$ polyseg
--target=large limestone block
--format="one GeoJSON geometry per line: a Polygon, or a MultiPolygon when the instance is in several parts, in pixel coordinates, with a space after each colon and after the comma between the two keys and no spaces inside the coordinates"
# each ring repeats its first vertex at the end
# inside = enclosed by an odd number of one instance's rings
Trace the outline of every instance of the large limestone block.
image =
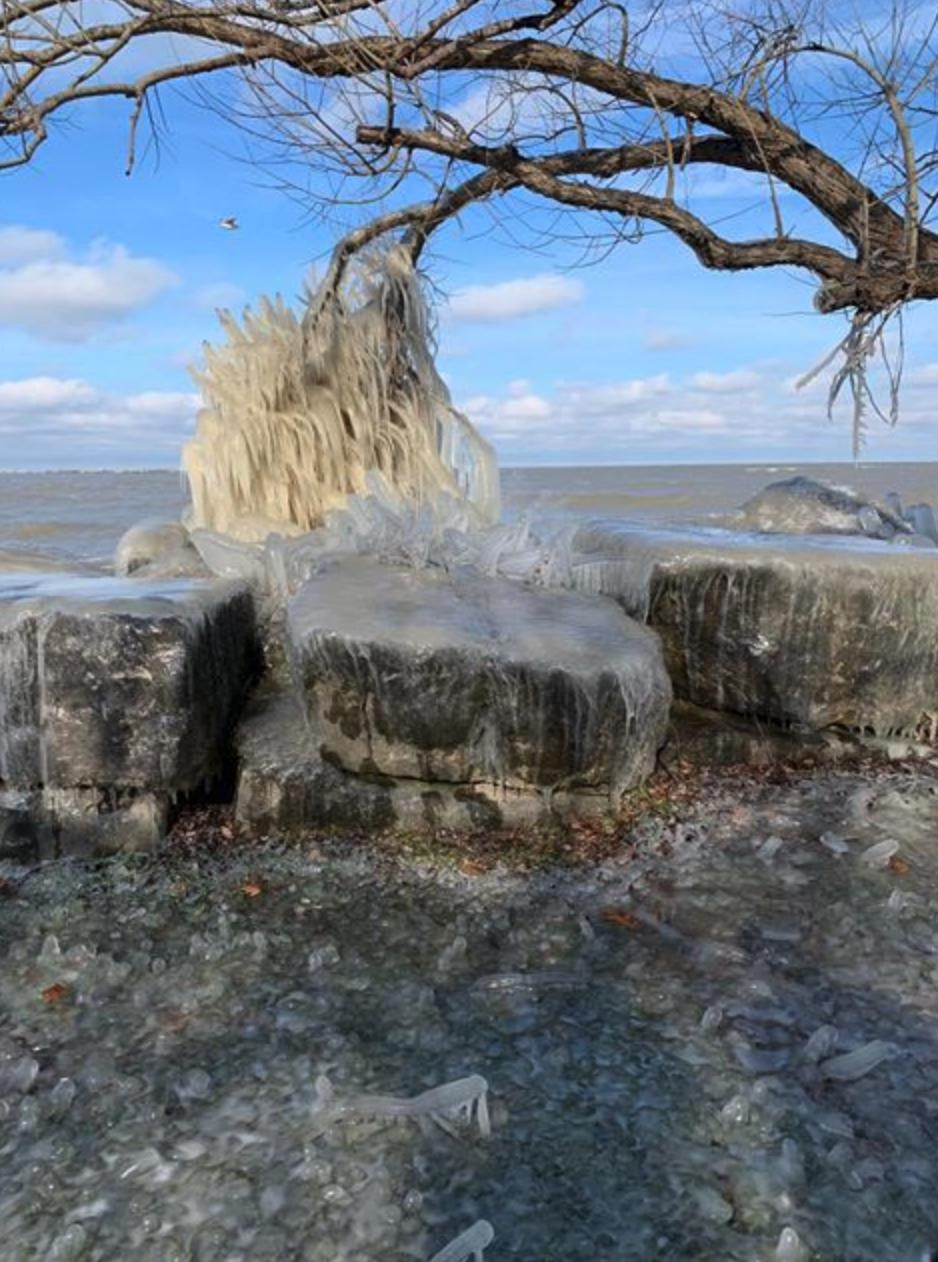
{"type": "Polygon", "coordinates": [[[18,573],[0,575],[0,780],[13,789],[101,786],[173,791],[193,789],[216,770],[256,663],[257,644],[253,600],[243,586],[186,580],[146,583],[107,577],[18,573]]]}
{"type": "Polygon", "coordinates": [[[322,757],[354,773],[467,785],[479,782],[553,790],[592,789],[615,797],[639,782],[651,769],[665,733],[671,693],[657,636],[625,617],[614,603],[562,592],[538,590],[461,571],[454,574],[381,565],[364,558],[345,558],[307,582],[287,608],[288,636],[312,731],[322,757]]]}
{"type": "Polygon", "coordinates": [[[443,828],[463,832],[542,824],[547,818],[570,820],[608,816],[612,804],[607,791],[551,791],[479,781],[469,784],[433,782],[374,774],[359,775],[323,760],[298,695],[288,692],[255,696],[250,711],[239,727],[237,741],[239,776],[235,810],[237,821],[255,835],[299,835],[322,829],[370,833],[390,831],[435,832],[443,828]]]}
{"type": "Polygon", "coordinates": [[[574,540],[579,559],[572,572],[578,589],[614,596],[632,616],[644,617],[661,637],[676,696],[697,705],[812,730],[836,726],[879,735],[920,733],[933,726],[938,707],[938,558],[931,549],[903,548],[873,540],[747,535],[716,531],[659,531],[613,522],[600,522],[582,529],[574,540]]]}

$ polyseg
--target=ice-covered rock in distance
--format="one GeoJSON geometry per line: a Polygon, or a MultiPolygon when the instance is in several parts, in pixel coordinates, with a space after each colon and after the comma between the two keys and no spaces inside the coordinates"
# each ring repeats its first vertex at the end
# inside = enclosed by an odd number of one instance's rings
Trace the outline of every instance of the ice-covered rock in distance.
{"type": "Polygon", "coordinates": [[[287,632],[315,743],[325,758],[352,772],[471,786],[478,782],[549,791],[584,790],[602,793],[612,802],[651,771],[665,733],[671,694],[657,636],[625,617],[615,604],[555,590],[531,589],[506,580],[484,578],[473,571],[410,570],[361,558],[344,558],[308,580],[287,606],[287,632]]]}
{"type": "Polygon", "coordinates": [[[156,520],[143,520],[126,531],[117,544],[114,559],[115,572],[122,576],[134,575],[147,578],[208,577],[210,572],[190,539],[188,530],[181,523],[156,520]]]}
{"type": "Polygon", "coordinates": [[[832,486],[802,475],[769,484],[728,517],[734,529],[772,533],[864,535],[868,537],[887,540],[916,530],[893,505],[876,503],[844,487],[832,486]]]}
{"type": "Polygon", "coordinates": [[[777,536],[769,539],[720,531],[653,531],[621,522],[595,522],[576,535],[572,584],[583,591],[614,596],[632,616],[644,617],[661,637],[676,697],[700,706],[814,731],[835,727],[880,735],[916,735],[930,727],[938,706],[938,559],[933,552],[865,539],[777,536]]]}
{"type": "Polygon", "coordinates": [[[49,790],[99,787],[173,792],[196,787],[217,770],[256,663],[257,645],[253,599],[242,585],[184,580],[144,583],[110,577],[19,573],[0,576],[0,778],[8,789],[49,790]]]}

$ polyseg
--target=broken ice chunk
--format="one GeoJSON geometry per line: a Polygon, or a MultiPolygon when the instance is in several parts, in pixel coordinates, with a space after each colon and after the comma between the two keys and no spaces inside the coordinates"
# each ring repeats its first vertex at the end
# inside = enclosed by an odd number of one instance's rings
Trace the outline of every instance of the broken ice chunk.
{"type": "Polygon", "coordinates": [[[802,1051],[802,1057],[807,1063],[816,1065],[820,1061],[830,1057],[836,1048],[838,1040],[838,1030],[833,1025],[823,1024],[811,1034],[802,1051]]]}
{"type": "Polygon", "coordinates": [[[447,1130],[446,1119],[450,1117],[461,1117],[469,1124],[475,1119],[480,1135],[487,1138],[491,1132],[487,1101],[488,1083],[482,1075],[472,1075],[443,1084],[411,1098],[363,1093],[337,1098],[333,1087],[327,1076],[323,1075],[315,1080],[319,1100],[313,1112],[337,1119],[344,1117],[359,1117],[395,1119],[429,1117],[447,1130]]]}
{"type": "Polygon", "coordinates": [[[882,1040],[873,1040],[868,1043],[847,1053],[824,1060],[820,1067],[823,1076],[839,1081],[848,1082],[855,1081],[869,1073],[894,1053],[894,1046],[882,1040]]]}
{"type": "Polygon", "coordinates": [[[780,837],[776,835],[771,835],[760,844],[756,852],[757,857],[766,861],[770,861],[774,859],[779,850],[784,844],[784,840],[780,837]]]}
{"type": "Polygon", "coordinates": [[[872,867],[885,867],[900,848],[898,841],[890,838],[877,843],[870,847],[861,854],[860,858],[863,863],[872,867]]]}
{"type": "Polygon", "coordinates": [[[826,831],[820,835],[819,839],[822,845],[832,853],[836,855],[840,855],[847,852],[850,847],[844,838],[837,833],[832,831],[826,831]]]}
{"type": "Polygon", "coordinates": [[[483,1262],[484,1249],[494,1240],[494,1229],[487,1220],[479,1219],[473,1225],[450,1242],[434,1255],[430,1262],[463,1262],[471,1257],[476,1262],[483,1262]]]}
{"type": "Polygon", "coordinates": [[[790,1227],[785,1227],[780,1234],[775,1253],[776,1262],[802,1262],[805,1255],[800,1239],[796,1231],[790,1227]]]}

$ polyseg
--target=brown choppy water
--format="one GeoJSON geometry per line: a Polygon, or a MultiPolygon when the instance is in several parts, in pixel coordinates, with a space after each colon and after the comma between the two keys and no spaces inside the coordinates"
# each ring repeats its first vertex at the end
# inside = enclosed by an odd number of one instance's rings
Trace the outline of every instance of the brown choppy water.
{"type": "MultiPolygon", "coordinates": [[[[938,505],[938,463],[895,463],[891,464],[630,466],[519,468],[502,469],[502,494],[506,517],[528,512],[535,519],[610,516],[654,524],[703,523],[732,509],[767,484],[799,473],[853,488],[877,499],[894,489],[906,505],[923,501],[938,505]]],[[[109,565],[116,542],[127,528],[144,519],[178,520],[188,498],[180,474],[174,470],[135,471],[0,473],[0,559],[27,564],[33,558],[65,565],[74,562],[109,565]]]]}

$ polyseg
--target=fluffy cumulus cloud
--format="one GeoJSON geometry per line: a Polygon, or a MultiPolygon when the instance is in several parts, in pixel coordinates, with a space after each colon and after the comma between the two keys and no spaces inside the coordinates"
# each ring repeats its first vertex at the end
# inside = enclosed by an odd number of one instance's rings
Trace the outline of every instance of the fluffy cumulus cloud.
{"type": "MultiPolygon", "coordinates": [[[[701,371],[681,377],[664,373],[604,383],[561,382],[548,389],[536,389],[529,381],[513,380],[500,393],[480,394],[460,399],[460,406],[496,446],[504,463],[682,462],[774,459],[780,451],[797,452],[801,459],[850,459],[850,407],[838,410],[833,427],[826,421],[825,390],[794,391],[784,365],[762,365],[723,372],[701,371]]],[[[923,435],[937,425],[933,403],[938,365],[926,364],[906,379],[899,430],[895,433],[870,420],[871,457],[908,458],[923,435]]]]}
{"type": "Polygon", "coordinates": [[[451,318],[462,321],[500,322],[568,306],[582,301],[586,289],[580,281],[552,273],[546,273],[531,277],[515,279],[490,285],[470,286],[454,294],[447,305],[451,318]]]}
{"type": "Polygon", "coordinates": [[[68,453],[65,463],[77,466],[119,464],[125,467],[177,464],[181,444],[190,436],[200,398],[194,393],[179,391],[151,391],[127,396],[109,393],[84,380],[40,376],[0,382],[0,446],[6,467],[61,466],[63,453],[68,453]]]}
{"type": "Polygon", "coordinates": [[[178,281],[172,272],[156,260],[132,255],[124,246],[103,241],[95,243],[83,256],[74,256],[57,233],[20,226],[8,226],[0,229],[0,326],[22,329],[38,337],[65,342],[84,341],[104,326],[119,323],[178,281]]]}

